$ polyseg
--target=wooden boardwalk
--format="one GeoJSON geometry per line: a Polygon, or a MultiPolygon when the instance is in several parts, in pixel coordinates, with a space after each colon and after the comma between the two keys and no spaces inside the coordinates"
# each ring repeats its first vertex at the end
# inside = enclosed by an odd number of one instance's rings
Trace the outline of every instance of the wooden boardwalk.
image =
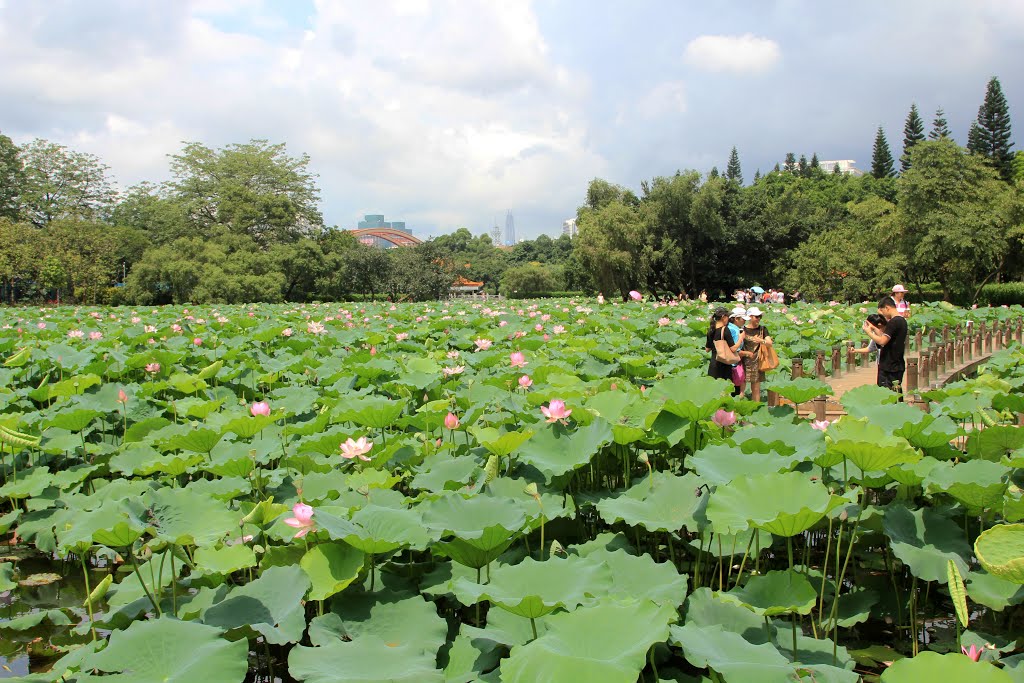
{"type": "MultiPolygon", "coordinates": [[[[988,330],[983,323],[976,329],[958,327],[918,332],[911,340],[911,349],[906,356],[907,368],[904,378],[904,389],[908,400],[913,402],[920,392],[939,387],[975,373],[980,365],[987,361],[994,352],[1006,347],[1014,342],[1021,343],[1024,332],[1024,320],[1019,319],[1014,323],[1007,321],[988,330]]],[[[830,359],[825,351],[819,351],[807,373],[801,358],[794,361],[793,376],[817,376],[831,386],[833,394],[798,406],[798,414],[832,420],[846,413],[840,402],[845,393],[857,387],[876,384],[877,373],[875,360],[866,354],[854,354],[852,343],[847,345],[844,364],[841,347],[833,347],[830,359]],[[830,366],[831,374],[824,370],[830,366]]]]}

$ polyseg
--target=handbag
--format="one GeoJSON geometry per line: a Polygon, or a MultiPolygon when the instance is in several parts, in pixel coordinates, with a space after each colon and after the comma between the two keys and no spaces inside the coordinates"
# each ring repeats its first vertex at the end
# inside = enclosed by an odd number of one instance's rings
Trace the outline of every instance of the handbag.
{"type": "Polygon", "coordinates": [[[758,367],[760,371],[765,371],[772,370],[778,367],[779,363],[779,359],[773,345],[769,345],[761,344],[759,352],[759,362],[758,367]]]}
{"type": "Polygon", "coordinates": [[[715,355],[717,362],[729,365],[734,365],[740,362],[740,358],[732,349],[727,342],[721,339],[714,340],[715,355]]]}
{"type": "Polygon", "coordinates": [[[745,382],[745,373],[744,364],[741,363],[732,367],[732,381],[735,386],[742,387],[745,382]]]}

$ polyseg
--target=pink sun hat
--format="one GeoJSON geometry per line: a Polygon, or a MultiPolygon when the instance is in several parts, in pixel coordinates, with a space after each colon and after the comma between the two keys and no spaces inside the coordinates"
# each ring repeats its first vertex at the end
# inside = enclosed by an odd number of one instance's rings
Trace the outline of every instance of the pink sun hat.
{"type": "Polygon", "coordinates": [[[892,293],[906,293],[909,291],[901,284],[896,284],[892,289],[892,293]]]}

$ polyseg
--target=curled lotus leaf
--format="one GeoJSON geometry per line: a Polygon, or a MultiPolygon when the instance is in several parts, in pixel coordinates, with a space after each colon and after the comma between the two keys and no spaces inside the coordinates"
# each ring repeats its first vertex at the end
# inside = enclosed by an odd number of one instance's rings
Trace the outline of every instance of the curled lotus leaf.
{"type": "Polygon", "coordinates": [[[414,645],[404,644],[392,645],[379,636],[368,635],[353,641],[335,640],[319,647],[294,646],[288,654],[288,672],[294,679],[310,683],[444,683],[444,673],[436,667],[436,655],[424,653],[414,645]]]}
{"type": "Polygon", "coordinates": [[[417,510],[392,508],[371,504],[356,511],[349,521],[355,529],[341,540],[368,554],[381,554],[405,547],[422,550],[433,540],[432,535],[424,528],[422,517],[417,510]]]}
{"type": "Polygon", "coordinates": [[[971,460],[955,464],[942,463],[932,469],[924,481],[924,487],[929,493],[942,492],[950,495],[976,514],[985,509],[1002,506],[1004,495],[1008,486],[1008,477],[1011,469],[1000,464],[984,460],[971,460]]]}
{"type": "Polygon", "coordinates": [[[544,475],[549,483],[555,478],[586,465],[613,439],[611,427],[603,420],[595,420],[591,424],[572,431],[561,429],[548,429],[542,430],[517,449],[517,460],[533,466],[544,475]]]}
{"type": "Polygon", "coordinates": [[[981,661],[975,662],[959,653],[938,654],[937,652],[925,651],[912,658],[904,658],[897,661],[884,671],[881,677],[881,683],[919,683],[923,681],[971,681],[971,683],[1011,683],[1014,679],[1005,671],[988,662],[981,661]]]}
{"type": "Polygon", "coordinates": [[[797,472],[736,478],[726,487],[719,487],[711,494],[706,513],[709,520],[717,533],[732,534],[744,531],[750,527],[760,528],[778,536],[793,536],[806,530],[818,522],[831,510],[849,501],[839,496],[832,495],[823,484],[811,480],[804,474],[797,472]]]}
{"type": "Polygon", "coordinates": [[[903,438],[894,436],[875,424],[870,423],[865,419],[855,419],[845,416],[829,427],[826,437],[828,451],[845,457],[852,464],[865,472],[873,472],[884,471],[894,466],[917,462],[923,456],[903,438]]]}
{"type": "Polygon", "coordinates": [[[722,381],[703,375],[696,375],[692,373],[684,373],[657,383],[650,392],[652,403],[671,413],[694,422],[709,419],[719,407],[726,403],[729,385],[722,381]]]}
{"type": "Polygon", "coordinates": [[[534,431],[526,429],[515,431],[502,432],[492,427],[471,427],[469,431],[477,440],[489,452],[500,457],[506,457],[518,449],[534,435],[534,431]]]}
{"type": "Polygon", "coordinates": [[[817,594],[810,582],[804,575],[793,570],[779,570],[760,575],[752,576],[744,586],[718,594],[719,599],[744,606],[760,616],[772,616],[791,613],[808,614],[815,605],[817,594]]]}
{"type": "Polygon", "coordinates": [[[475,496],[466,498],[458,494],[449,494],[423,505],[423,524],[438,533],[444,539],[437,544],[439,550],[461,564],[474,568],[481,568],[495,559],[509,547],[527,525],[527,519],[524,509],[507,499],[489,496],[475,496]]]}
{"type": "Polygon", "coordinates": [[[1000,524],[986,530],[979,535],[974,544],[975,555],[982,566],[989,574],[1005,580],[1024,585],[1024,524],[1000,524]]]}
{"type": "Polygon", "coordinates": [[[748,453],[737,447],[722,443],[707,446],[688,458],[687,463],[702,479],[711,484],[718,485],[727,484],[737,477],[758,474],[780,473],[792,469],[792,459],[784,457],[773,451],[766,453],[756,452],[748,453]]]}
{"type": "Polygon", "coordinates": [[[937,581],[944,584],[947,580],[947,562],[952,559],[962,576],[968,572],[967,559],[971,550],[964,536],[964,531],[955,523],[931,508],[924,508],[912,511],[901,505],[896,504],[886,507],[883,519],[883,529],[888,537],[893,554],[909,567],[914,576],[926,581],[937,581]]]}
{"type": "Polygon", "coordinates": [[[268,642],[276,644],[293,643],[301,639],[306,627],[305,611],[302,601],[311,584],[305,571],[296,565],[285,567],[270,567],[252,582],[231,589],[224,598],[207,609],[202,617],[202,623],[246,635],[263,635],[268,642]]]}
{"type": "Polygon", "coordinates": [[[357,641],[365,637],[379,637],[391,646],[410,645],[425,653],[434,654],[445,643],[448,630],[447,622],[438,614],[436,605],[420,596],[386,591],[370,592],[355,591],[346,593],[332,601],[332,611],[312,620],[309,629],[310,642],[319,647],[340,639],[357,641]]]}
{"type": "Polygon", "coordinates": [[[806,377],[801,377],[796,379],[785,380],[777,383],[773,382],[771,386],[771,390],[792,403],[798,405],[810,401],[819,396],[833,395],[833,391],[830,385],[818,379],[806,377]]]}
{"type": "Polygon", "coordinates": [[[309,600],[324,600],[343,590],[357,578],[364,565],[365,554],[344,542],[318,543],[309,549],[301,559],[300,565],[311,581],[309,600]]]}
{"type": "Polygon", "coordinates": [[[997,462],[1002,458],[1023,447],[1024,447],[1024,430],[1015,426],[1003,425],[996,425],[972,432],[968,438],[967,453],[970,458],[989,460],[997,462]]]}
{"type": "Polygon", "coordinates": [[[705,525],[703,510],[707,499],[695,495],[695,491],[705,481],[691,473],[680,476],[658,471],[635,481],[632,487],[616,497],[602,499],[597,505],[598,512],[607,523],[612,524],[621,521],[634,526],[641,526],[649,531],[678,531],[684,528],[695,531],[705,525]]]}

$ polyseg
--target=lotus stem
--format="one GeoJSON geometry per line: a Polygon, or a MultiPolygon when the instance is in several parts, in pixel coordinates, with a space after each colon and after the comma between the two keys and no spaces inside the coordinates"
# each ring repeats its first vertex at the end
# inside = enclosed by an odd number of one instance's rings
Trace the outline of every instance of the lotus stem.
{"type": "MultiPolygon", "coordinates": [[[[851,535],[842,569],[836,580],[835,587],[836,595],[835,593],[830,616],[830,621],[833,628],[833,665],[837,665],[837,654],[838,620],[837,616],[839,593],[848,567],[861,517],[863,510],[861,506],[851,532],[851,535]]],[[[838,544],[837,546],[837,565],[838,563],[838,544]]]]}
{"type": "Polygon", "coordinates": [[[127,553],[131,561],[135,573],[145,593],[153,606],[158,618],[162,616],[160,608],[158,603],[142,578],[134,551],[130,545],[126,547],[127,553]]]}
{"type": "Polygon", "coordinates": [[[822,565],[822,578],[818,606],[818,614],[819,624],[821,623],[821,619],[823,612],[825,586],[826,582],[827,566],[831,546],[833,527],[833,518],[829,515],[829,525],[825,556],[822,565]]]}
{"type": "Polygon", "coordinates": [[[90,628],[92,640],[95,644],[97,638],[94,621],[94,614],[92,602],[92,594],[87,567],[86,557],[87,551],[83,551],[80,558],[85,584],[86,599],[90,623],[90,628]]]}
{"type": "Polygon", "coordinates": [[[755,539],[756,530],[752,532],[742,559],[734,586],[739,586],[743,571],[746,563],[753,543],[755,539]]]}
{"type": "Polygon", "coordinates": [[[535,618],[530,616],[530,620],[533,637],[533,640],[536,640],[538,637],[538,635],[536,627],[535,618]]]}

